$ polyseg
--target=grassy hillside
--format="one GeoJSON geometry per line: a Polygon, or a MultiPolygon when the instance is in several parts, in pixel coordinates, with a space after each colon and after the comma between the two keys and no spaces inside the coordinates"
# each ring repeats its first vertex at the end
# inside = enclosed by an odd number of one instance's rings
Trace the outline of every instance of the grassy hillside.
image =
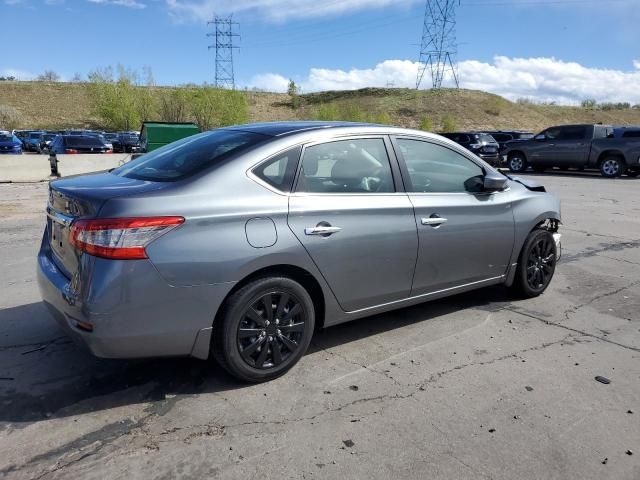
{"type": "MultiPolygon", "coordinates": [[[[390,119],[392,124],[416,128],[424,121],[435,131],[442,130],[444,122],[457,129],[523,129],[538,131],[553,124],[574,123],[640,124],[640,109],[633,109],[604,111],[575,107],[513,103],[499,96],[479,91],[446,89],[440,90],[418,91],[407,89],[375,89],[371,88],[354,91],[339,91],[308,94],[300,96],[294,109],[290,97],[283,94],[246,92],[251,121],[266,121],[319,118],[327,108],[348,119],[365,118],[369,119],[382,118],[390,119]]],[[[86,85],[65,83],[20,82],[0,82],[0,105],[9,105],[19,110],[24,128],[101,127],[101,120],[96,117],[86,85]]],[[[155,94],[165,91],[171,87],[154,87],[155,94]]]]}

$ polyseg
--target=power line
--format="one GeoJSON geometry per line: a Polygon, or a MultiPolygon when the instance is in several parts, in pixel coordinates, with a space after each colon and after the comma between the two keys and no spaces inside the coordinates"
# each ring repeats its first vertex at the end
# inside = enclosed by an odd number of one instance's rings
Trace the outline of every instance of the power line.
{"type": "Polygon", "coordinates": [[[432,82],[432,88],[441,88],[445,76],[450,75],[457,89],[459,86],[456,61],[457,50],[456,37],[455,4],[456,0],[426,0],[419,61],[420,64],[416,81],[416,89],[420,88],[425,72],[429,70],[432,82]]]}
{"type": "Polygon", "coordinates": [[[233,56],[234,49],[240,48],[234,44],[234,39],[241,36],[235,32],[235,28],[239,27],[239,23],[233,21],[232,16],[225,18],[214,16],[212,21],[207,22],[207,25],[214,25],[215,31],[207,34],[207,37],[212,37],[215,39],[213,44],[208,46],[208,50],[215,49],[215,86],[218,88],[224,88],[235,89],[234,67],[233,56]]]}

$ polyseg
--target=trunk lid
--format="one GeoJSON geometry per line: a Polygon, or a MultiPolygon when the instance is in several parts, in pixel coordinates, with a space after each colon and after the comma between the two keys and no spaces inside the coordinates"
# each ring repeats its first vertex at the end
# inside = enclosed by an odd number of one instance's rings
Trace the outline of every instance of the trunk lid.
{"type": "Polygon", "coordinates": [[[98,216],[101,208],[107,200],[118,197],[143,194],[166,187],[168,183],[152,182],[122,177],[106,172],[93,174],[69,177],[51,182],[49,186],[49,196],[47,208],[47,233],[53,261],[70,280],[78,269],[80,253],[69,242],[71,225],[76,218],[94,218],[98,216]]]}

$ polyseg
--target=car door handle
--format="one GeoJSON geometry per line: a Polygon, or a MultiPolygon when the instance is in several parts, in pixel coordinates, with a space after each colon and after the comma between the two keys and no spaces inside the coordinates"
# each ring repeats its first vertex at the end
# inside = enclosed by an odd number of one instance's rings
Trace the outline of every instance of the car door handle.
{"type": "Polygon", "coordinates": [[[319,225],[321,226],[308,227],[304,230],[306,235],[311,235],[328,236],[341,231],[341,227],[329,226],[323,226],[319,225]]]}
{"type": "Polygon", "coordinates": [[[449,221],[447,220],[449,219],[436,216],[428,218],[422,218],[421,220],[421,224],[423,225],[438,226],[449,221]]]}

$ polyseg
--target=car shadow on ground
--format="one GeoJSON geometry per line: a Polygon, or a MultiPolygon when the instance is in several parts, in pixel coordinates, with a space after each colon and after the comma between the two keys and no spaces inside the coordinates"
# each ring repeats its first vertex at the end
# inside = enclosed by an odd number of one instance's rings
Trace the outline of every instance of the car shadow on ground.
{"type": "MultiPolygon", "coordinates": [[[[7,427],[1,424],[8,421],[14,428],[49,418],[64,417],[141,403],[149,403],[149,411],[163,412],[167,403],[186,396],[248,388],[252,385],[237,381],[212,362],[183,358],[173,358],[142,360],[111,360],[97,359],[81,347],[76,345],[60,330],[53,330],[53,338],[41,343],[24,343],[22,338],[12,338],[10,333],[3,338],[0,348],[0,432],[7,427]]],[[[510,298],[506,289],[499,286],[479,290],[342,324],[316,332],[308,354],[339,345],[343,345],[418,322],[428,321],[467,308],[473,308],[494,311],[509,303],[510,298]]],[[[23,318],[26,310],[31,317],[49,314],[42,305],[38,303],[0,310],[0,325],[14,322],[16,318],[23,318]]],[[[38,328],[38,322],[34,322],[34,328],[38,328]]]]}

